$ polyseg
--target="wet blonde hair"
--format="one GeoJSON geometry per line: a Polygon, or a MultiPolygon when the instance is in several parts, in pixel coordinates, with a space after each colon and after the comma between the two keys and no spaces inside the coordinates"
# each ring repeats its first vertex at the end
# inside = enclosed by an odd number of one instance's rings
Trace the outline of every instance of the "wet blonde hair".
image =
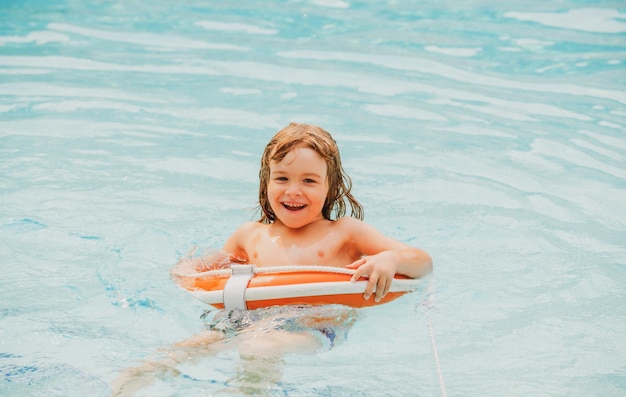
{"type": "Polygon", "coordinates": [[[322,128],[312,125],[292,123],[280,130],[270,141],[266,146],[261,159],[259,197],[259,206],[262,213],[259,222],[268,224],[273,222],[276,218],[268,199],[267,194],[270,172],[270,161],[279,162],[292,150],[300,147],[309,148],[315,151],[327,162],[327,173],[328,191],[322,211],[324,219],[331,220],[343,217],[346,213],[347,205],[351,210],[351,216],[363,220],[363,206],[351,195],[352,181],[342,168],[338,146],[330,134],[322,128]]]}

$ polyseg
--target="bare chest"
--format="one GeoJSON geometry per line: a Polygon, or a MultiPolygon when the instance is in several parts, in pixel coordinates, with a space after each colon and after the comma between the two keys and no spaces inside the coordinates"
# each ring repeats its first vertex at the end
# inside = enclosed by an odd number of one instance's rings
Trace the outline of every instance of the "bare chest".
{"type": "Polygon", "coordinates": [[[248,262],[260,266],[306,265],[343,267],[357,259],[351,257],[345,241],[332,233],[323,233],[306,236],[293,236],[269,233],[264,231],[250,239],[245,248],[248,255],[248,262]]]}

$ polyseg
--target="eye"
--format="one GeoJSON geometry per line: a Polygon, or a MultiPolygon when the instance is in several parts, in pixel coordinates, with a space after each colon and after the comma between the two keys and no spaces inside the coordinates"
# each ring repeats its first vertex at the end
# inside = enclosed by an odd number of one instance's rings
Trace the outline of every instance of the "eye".
{"type": "Polygon", "coordinates": [[[283,176],[279,176],[274,178],[275,181],[287,181],[288,179],[287,177],[283,176]]]}
{"type": "Polygon", "coordinates": [[[316,180],[308,178],[304,179],[304,182],[308,184],[312,183],[316,183],[316,180]]]}

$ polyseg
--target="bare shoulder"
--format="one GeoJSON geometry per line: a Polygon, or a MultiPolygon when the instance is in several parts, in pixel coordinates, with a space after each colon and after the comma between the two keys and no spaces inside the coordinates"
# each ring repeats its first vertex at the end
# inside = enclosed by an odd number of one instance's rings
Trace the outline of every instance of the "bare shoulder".
{"type": "Polygon", "coordinates": [[[358,249],[363,253],[368,254],[376,253],[387,250],[400,249],[406,248],[407,245],[385,235],[374,227],[358,219],[350,217],[344,217],[336,221],[339,233],[343,234],[346,238],[353,242],[358,249]]]}
{"type": "Polygon", "coordinates": [[[247,254],[245,250],[246,241],[264,227],[266,227],[266,225],[256,222],[246,222],[238,227],[235,231],[229,238],[224,245],[223,250],[239,258],[247,259],[247,254]]]}
{"type": "Polygon", "coordinates": [[[379,234],[375,229],[359,219],[351,217],[342,217],[333,222],[333,229],[346,240],[349,240],[355,242],[371,238],[377,238],[379,234]]]}
{"type": "Polygon", "coordinates": [[[337,219],[334,223],[336,228],[342,231],[342,232],[357,233],[369,228],[371,228],[366,223],[356,218],[347,216],[337,219]]]}
{"type": "Polygon", "coordinates": [[[247,234],[263,228],[265,225],[259,222],[250,221],[242,224],[238,228],[235,232],[235,234],[247,234]]]}

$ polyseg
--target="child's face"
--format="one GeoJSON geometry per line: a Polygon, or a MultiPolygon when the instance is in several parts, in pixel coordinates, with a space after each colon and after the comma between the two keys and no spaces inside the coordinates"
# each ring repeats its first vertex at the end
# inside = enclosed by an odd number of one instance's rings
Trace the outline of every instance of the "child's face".
{"type": "Polygon", "coordinates": [[[328,191],[327,172],[327,165],[325,161],[318,153],[311,149],[301,147],[290,151],[280,162],[270,161],[270,175],[267,190],[268,201],[277,219],[289,228],[299,228],[307,225],[317,220],[323,219],[322,211],[328,191]]]}

